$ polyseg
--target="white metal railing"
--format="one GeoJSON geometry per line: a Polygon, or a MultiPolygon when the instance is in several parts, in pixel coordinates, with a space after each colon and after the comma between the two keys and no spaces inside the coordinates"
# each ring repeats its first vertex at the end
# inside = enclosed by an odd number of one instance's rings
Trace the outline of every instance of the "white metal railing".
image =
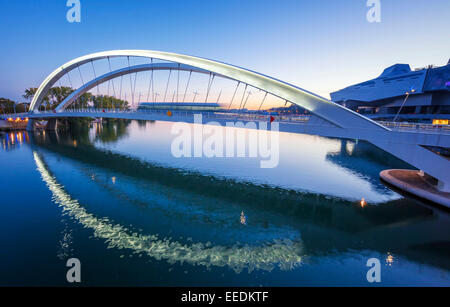
{"type": "Polygon", "coordinates": [[[9,113],[5,114],[0,114],[0,117],[4,119],[13,118],[11,119],[20,118],[24,118],[28,117],[29,113],[9,113]]]}
{"type": "MultiPolygon", "coordinates": [[[[285,122],[303,124],[309,123],[310,119],[310,115],[281,115],[238,113],[223,112],[201,111],[190,110],[188,111],[175,110],[171,112],[170,116],[192,116],[195,114],[201,114],[205,118],[254,121],[269,121],[271,117],[278,122],[285,122]]],[[[39,114],[44,115],[50,115],[57,116],[66,113],[86,113],[95,115],[95,117],[101,117],[100,114],[110,113],[119,114],[132,114],[141,115],[143,114],[168,115],[168,110],[131,110],[100,108],[82,108],[80,109],[67,109],[60,113],[54,110],[48,111],[40,111],[39,114]]],[[[394,122],[378,121],[376,122],[392,130],[405,131],[428,131],[446,133],[450,133],[450,125],[439,125],[419,123],[399,122],[394,122]]],[[[30,113],[18,113],[14,114],[1,114],[0,117],[4,119],[13,118],[25,118],[31,115],[30,113]]]]}
{"type": "Polygon", "coordinates": [[[401,130],[416,131],[420,130],[439,132],[445,132],[450,133],[450,125],[440,125],[421,123],[399,122],[393,122],[377,121],[377,122],[386,127],[393,130],[401,130]]]}
{"type": "MultiPolygon", "coordinates": [[[[201,114],[205,118],[227,119],[236,120],[269,121],[271,116],[272,116],[275,121],[282,122],[290,122],[303,124],[308,122],[310,117],[309,115],[264,115],[259,114],[237,113],[202,111],[184,111],[176,110],[171,112],[170,116],[192,116],[195,114],[201,114]]],[[[169,110],[125,110],[119,109],[97,108],[86,108],[84,109],[67,109],[62,112],[56,112],[55,110],[49,111],[40,111],[39,115],[50,115],[57,116],[66,113],[77,113],[92,114],[98,117],[102,114],[135,114],[140,115],[145,114],[168,115],[169,110]]]]}

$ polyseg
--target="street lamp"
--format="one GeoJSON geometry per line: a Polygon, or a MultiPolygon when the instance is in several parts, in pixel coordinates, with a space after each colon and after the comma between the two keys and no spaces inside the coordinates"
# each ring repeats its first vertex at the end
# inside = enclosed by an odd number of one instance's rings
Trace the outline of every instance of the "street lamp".
{"type": "Polygon", "coordinates": [[[415,89],[413,88],[410,89],[412,90],[405,92],[405,94],[406,96],[395,117],[394,116],[393,122],[397,122],[396,121],[402,109],[406,102],[409,97],[409,95],[415,92],[415,89]]]}

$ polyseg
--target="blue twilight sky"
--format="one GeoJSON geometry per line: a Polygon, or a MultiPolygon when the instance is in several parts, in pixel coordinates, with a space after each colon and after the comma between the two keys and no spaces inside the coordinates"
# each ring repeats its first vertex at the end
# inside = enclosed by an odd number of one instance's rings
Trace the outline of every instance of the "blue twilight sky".
{"type": "Polygon", "coordinates": [[[81,23],[68,23],[66,19],[66,0],[0,0],[0,29],[2,45],[0,49],[0,96],[19,100],[25,88],[38,86],[49,73],[65,62],[81,55],[104,50],[117,49],[149,49],[183,53],[215,59],[258,71],[294,84],[328,98],[330,92],[354,83],[376,77],[386,67],[395,63],[408,63],[414,68],[430,64],[445,65],[450,57],[450,0],[381,0],[381,23],[370,23],[366,21],[367,0],[309,0],[118,0],[81,0],[82,10],[81,23]]]}

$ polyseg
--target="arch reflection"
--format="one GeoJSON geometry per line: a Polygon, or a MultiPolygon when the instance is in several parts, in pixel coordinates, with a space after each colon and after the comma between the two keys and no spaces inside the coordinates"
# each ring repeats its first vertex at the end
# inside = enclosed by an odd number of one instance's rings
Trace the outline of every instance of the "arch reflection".
{"type": "Polygon", "coordinates": [[[55,203],[62,208],[63,213],[75,218],[81,225],[94,231],[94,236],[105,240],[109,248],[128,249],[138,254],[144,254],[157,260],[164,260],[170,263],[187,263],[192,265],[228,267],[239,273],[246,269],[250,272],[254,270],[263,270],[270,271],[277,267],[283,270],[290,270],[302,264],[302,247],[300,242],[294,242],[290,240],[279,240],[258,246],[235,246],[229,247],[217,245],[213,246],[201,243],[185,244],[166,238],[159,238],[158,234],[149,235],[134,233],[122,225],[113,223],[107,218],[98,218],[90,213],[66,192],[63,186],[58,183],[56,179],[50,172],[44,161],[37,152],[33,150],[33,156],[39,173],[51,192],[55,203]]]}

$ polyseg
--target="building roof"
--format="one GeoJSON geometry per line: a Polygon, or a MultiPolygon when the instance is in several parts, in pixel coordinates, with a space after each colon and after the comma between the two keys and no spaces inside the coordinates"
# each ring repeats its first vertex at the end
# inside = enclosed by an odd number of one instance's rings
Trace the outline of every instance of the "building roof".
{"type": "Polygon", "coordinates": [[[396,64],[385,69],[381,75],[374,79],[357,84],[348,87],[330,94],[332,100],[336,102],[344,102],[349,100],[356,101],[370,102],[389,98],[403,96],[407,92],[422,93],[430,91],[443,90],[450,91],[450,65],[434,68],[428,68],[416,71],[412,71],[408,64],[396,64]]]}
{"type": "Polygon", "coordinates": [[[450,63],[445,66],[431,69],[430,70],[424,84],[423,90],[426,91],[432,91],[443,90],[450,91],[450,63]]]}

